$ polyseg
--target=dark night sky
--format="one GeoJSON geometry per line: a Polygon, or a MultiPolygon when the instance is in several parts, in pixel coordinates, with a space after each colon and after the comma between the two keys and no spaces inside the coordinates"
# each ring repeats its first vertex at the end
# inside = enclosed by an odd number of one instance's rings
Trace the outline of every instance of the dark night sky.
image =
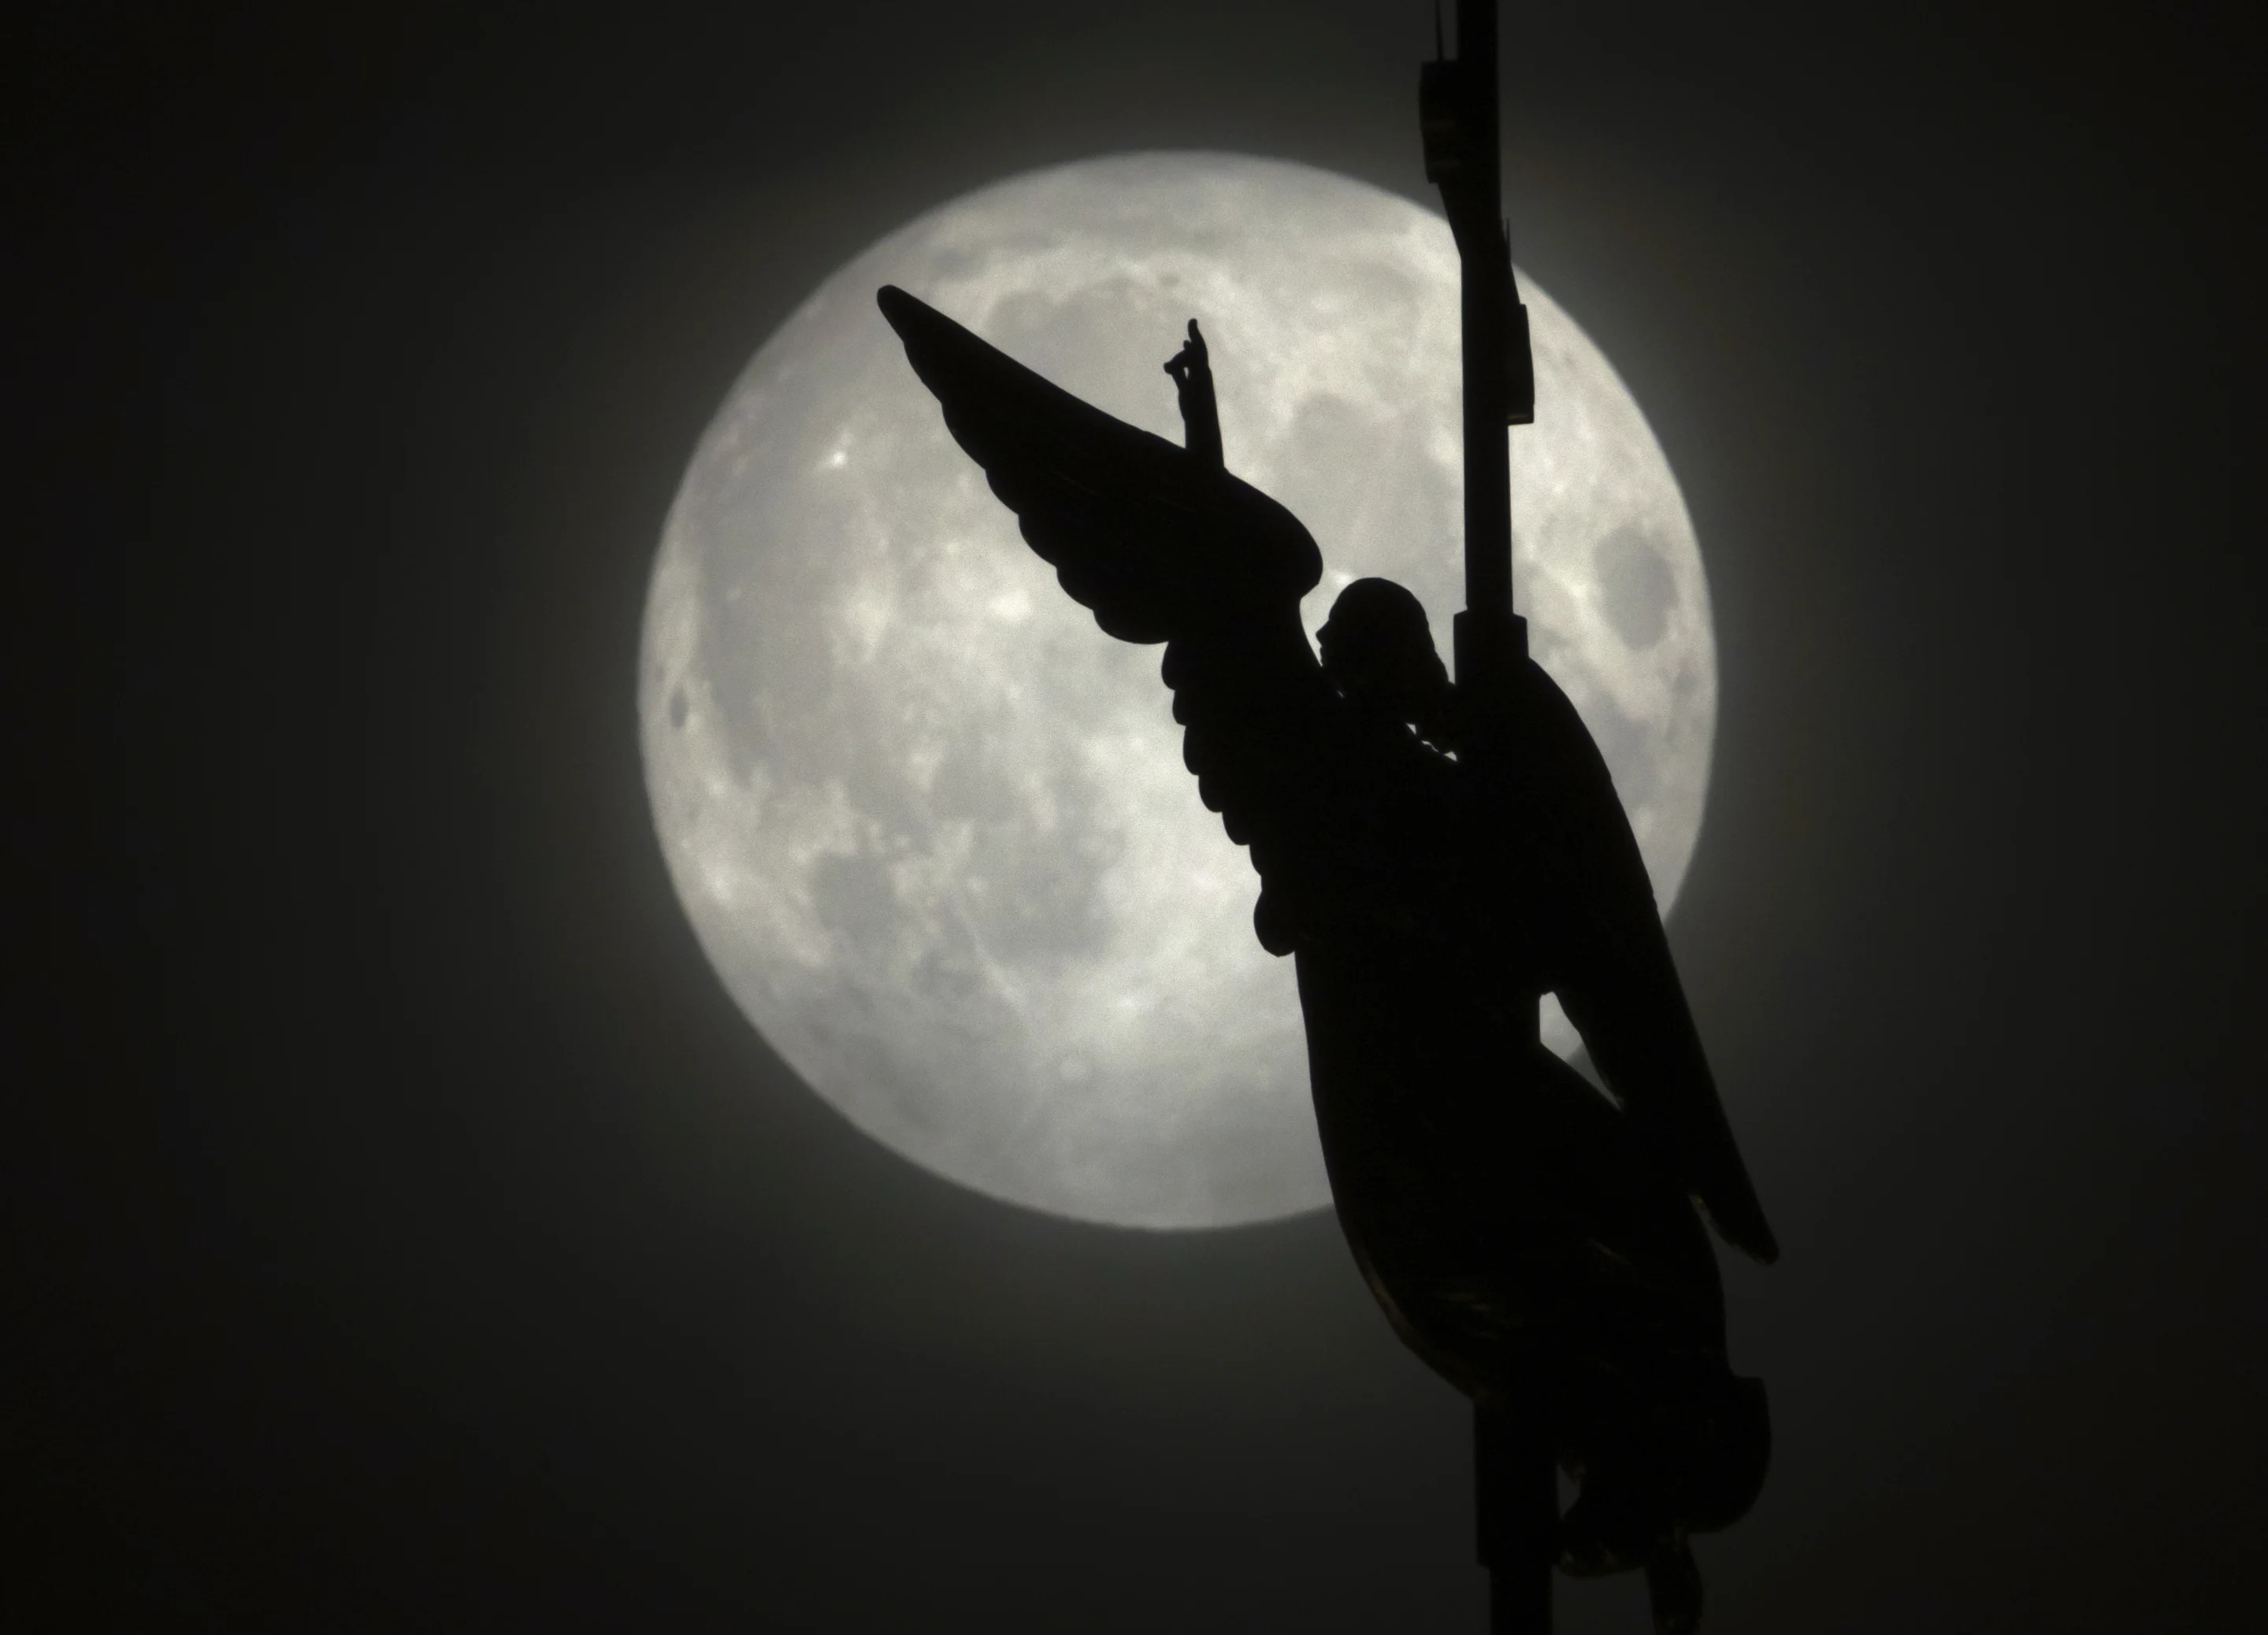
{"type": "MultiPolygon", "coordinates": [[[[1333,167],[1421,198],[1413,78],[1431,28],[1418,4],[977,4],[578,11],[81,9],[17,40],[6,145],[10,584],[17,950],[11,974],[5,1465],[39,1509],[1,1589],[18,1626],[194,1629],[1478,1630],[1462,1404],[1392,1341],[1327,1216],[1197,1238],[1077,1228],[955,1191],[860,1139],[784,1072],[712,979],[667,887],[640,782],[631,693],[649,555],[691,444],[753,348],[842,260],[919,209],[1015,169],[1143,146],[1230,148],[1333,167]]],[[[1521,256],[1631,380],[1686,488],[1716,598],[1723,693],[1712,806],[1672,935],[1786,1259],[1727,1271],[1735,1361],[1773,1391],[1778,1464],[1750,1520],[1701,1546],[1719,1631],[2245,1628],[2263,1529],[2263,930],[2264,559],[2243,440],[2259,191],[2235,36],[2203,13],[1619,4],[1511,9],[1509,191],[1521,256]]],[[[1562,1588],[1565,1630],[1642,1630],[1642,1590],[1631,1580],[1562,1588]]]]}

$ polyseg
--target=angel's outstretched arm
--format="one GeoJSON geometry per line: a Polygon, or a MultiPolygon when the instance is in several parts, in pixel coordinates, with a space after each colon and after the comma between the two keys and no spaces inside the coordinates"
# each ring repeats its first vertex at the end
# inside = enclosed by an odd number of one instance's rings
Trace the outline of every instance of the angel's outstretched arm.
{"type": "Polygon", "coordinates": [[[1190,453],[1215,469],[1224,466],[1224,454],[1214,385],[1209,365],[1208,350],[1194,317],[1188,323],[1188,339],[1175,356],[1163,366],[1176,385],[1180,408],[1185,425],[1185,445],[1190,453]]]}

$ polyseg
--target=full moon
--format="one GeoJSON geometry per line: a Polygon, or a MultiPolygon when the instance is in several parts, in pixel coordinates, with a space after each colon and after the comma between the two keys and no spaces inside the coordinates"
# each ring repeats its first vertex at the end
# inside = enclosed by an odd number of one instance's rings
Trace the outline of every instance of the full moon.
{"type": "MultiPolygon", "coordinates": [[[[1179,443],[1175,393],[1162,368],[1195,315],[1210,342],[1228,467],[1298,514],[1322,547],[1327,572],[1303,610],[1311,635],[1350,579],[1391,576],[1423,599],[1443,650],[1462,597],[1459,261],[1445,224],[1410,201],[1337,174],[1241,156],[1171,153],[1088,160],[1016,177],[948,202],[887,236],[830,276],[755,355],[698,444],[665,526],[644,613],[638,707],[646,777],[659,842],[683,907],[726,990],[782,1059],[855,1126],[916,1163],[999,1200],[1085,1221],[1150,1228],[1213,1228],[1309,1211],[1330,1201],[1311,1110],[1293,970],[1259,948],[1249,921],[1259,881],[1186,774],[1155,649],[1116,642],[1062,592],[947,430],[874,303],[880,285],[901,284],[1088,402],[1179,443]]],[[[1524,273],[1538,381],[1536,423],[1512,433],[1516,593],[1535,654],[1572,698],[1606,755],[1666,913],[1693,852],[1705,801],[1715,715],[1715,652],[1703,564],[1678,488],[1638,407],[1598,348],[1524,273]]],[[[1565,1055],[1578,1040],[1548,1000],[1545,1037],[1565,1055]]]]}

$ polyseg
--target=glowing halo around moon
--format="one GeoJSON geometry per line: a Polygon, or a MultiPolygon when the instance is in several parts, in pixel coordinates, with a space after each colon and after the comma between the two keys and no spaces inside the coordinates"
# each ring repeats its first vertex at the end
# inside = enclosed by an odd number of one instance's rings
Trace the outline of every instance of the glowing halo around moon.
{"type": "MultiPolygon", "coordinates": [[[[882,239],[828,278],[755,355],[705,432],[666,524],[645,609],[638,709],[657,832],[681,900],[726,989],[782,1058],[861,1131],[932,1171],[999,1199],[1086,1221],[1158,1228],[1223,1228],[1325,1206],[1292,966],[1263,952],[1249,927],[1257,880],[1185,774],[1155,649],[1112,642],[1063,593],[957,446],[873,303],[879,285],[902,284],[1089,402],[1179,442],[1175,395],[1161,367],[1195,314],[1211,341],[1228,464],[1308,524],[1328,566],[1305,611],[1311,634],[1351,577],[1384,574],[1421,596],[1443,647],[1461,598],[1458,261],[1445,224],[1404,198],[1317,169],[1223,154],[1144,154],[1072,164],[1014,178],[946,203],[882,239]]],[[[1701,822],[1715,715],[1715,649],[1699,551],[1677,487],[1640,411],[1605,358],[1549,296],[1522,276],[1537,355],[1538,423],[1513,437],[1517,590],[1535,651],[1581,709],[1615,774],[1665,910],[1682,880],[1701,822]]],[[[1576,1041],[1552,1008],[1546,1036],[1565,1052],[1576,1041]]]]}

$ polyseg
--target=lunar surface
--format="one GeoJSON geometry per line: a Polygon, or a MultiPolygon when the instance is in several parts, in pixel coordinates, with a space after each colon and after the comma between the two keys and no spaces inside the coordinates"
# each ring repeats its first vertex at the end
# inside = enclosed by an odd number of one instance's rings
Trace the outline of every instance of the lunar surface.
{"type": "MultiPolygon", "coordinates": [[[[1259,882],[1186,774],[1155,649],[1115,642],[1063,594],[948,432],[874,303],[878,286],[901,284],[1089,402],[1179,443],[1175,392],[1162,369],[1194,314],[1210,341],[1228,465],[1308,524],[1328,568],[1304,610],[1311,634],[1351,577],[1388,576],[1422,598],[1443,650],[1462,594],[1458,260],[1445,224],[1407,199],[1322,171],[1229,155],[1147,154],[1085,162],[1017,177],[949,202],[887,236],[828,279],[755,356],[699,444],[666,522],[645,609],[638,708],[657,834],[686,912],[726,989],[781,1057],[855,1126],[918,1164],[998,1199],[1086,1221],[1153,1228],[1218,1228],[1327,1205],[1292,965],[1261,950],[1249,923],[1259,882]]],[[[1513,433],[1517,599],[1535,654],[1571,696],[1606,754],[1666,911],[1684,874],[1703,813],[1715,713],[1715,654],[1696,537],[1671,473],[1638,407],[1604,356],[1549,296],[1522,275],[1536,350],[1537,424],[1513,433]]],[[[1546,1037],[1565,1054],[1576,1038],[1547,1001],[1546,1037]]]]}

